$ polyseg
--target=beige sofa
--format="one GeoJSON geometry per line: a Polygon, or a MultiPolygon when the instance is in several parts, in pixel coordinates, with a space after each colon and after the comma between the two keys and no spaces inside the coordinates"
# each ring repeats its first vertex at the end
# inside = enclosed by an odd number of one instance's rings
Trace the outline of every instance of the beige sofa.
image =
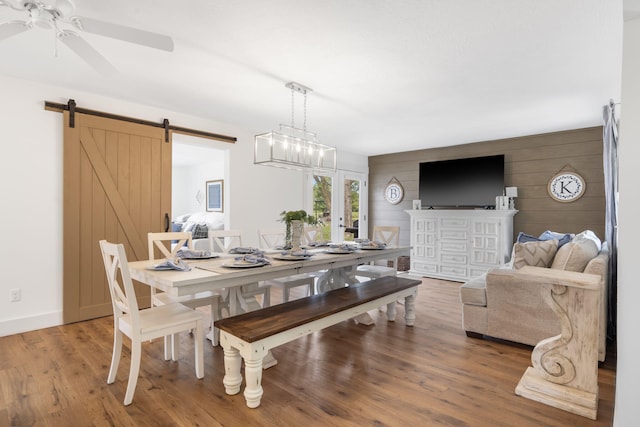
{"type": "Polygon", "coordinates": [[[193,246],[195,250],[203,250],[214,251],[212,241],[209,237],[210,232],[216,230],[223,230],[225,225],[225,217],[224,213],[212,212],[198,212],[181,215],[175,218],[171,225],[172,231],[184,231],[193,233],[193,246]],[[195,230],[197,227],[204,227],[204,229],[195,230]]]}
{"type": "Polygon", "coordinates": [[[598,349],[600,362],[604,360],[606,354],[607,300],[607,276],[609,253],[606,242],[602,244],[578,235],[570,242],[555,250],[552,245],[557,245],[557,240],[542,242],[515,243],[511,264],[501,268],[492,270],[463,284],[460,289],[460,296],[463,307],[463,327],[468,336],[479,338],[486,336],[534,346],[543,339],[560,334],[560,322],[557,316],[543,299],[540,287],[527,280],[525,274],[519,274],[519,268],[525,265],[532,265],[538,268],[564,270],[597,275],[601,278],[601,294],[598,349]]]}

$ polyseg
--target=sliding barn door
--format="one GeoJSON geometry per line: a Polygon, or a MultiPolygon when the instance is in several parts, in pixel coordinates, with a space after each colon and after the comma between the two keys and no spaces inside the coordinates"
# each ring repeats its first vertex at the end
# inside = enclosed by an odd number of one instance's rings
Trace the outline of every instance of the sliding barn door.
{"type": "MultiPolygon", "coordinates": [[[[69,112],[65,110],[64,115],[64,279],[63,318],[66,323],[94,318],[112,314],[111,302],[99,245],[101,239],[124,244],[129,261],[147,259],[147,232],[164,231],[171,210],[171,142],[165,142],[164,129],[130,122],[76,113],[74,117],[75,127],[69,127],[69,112]]],[[[136,293],[141,307],[149,306],[149,287],[136,283],[136,293]]]]}

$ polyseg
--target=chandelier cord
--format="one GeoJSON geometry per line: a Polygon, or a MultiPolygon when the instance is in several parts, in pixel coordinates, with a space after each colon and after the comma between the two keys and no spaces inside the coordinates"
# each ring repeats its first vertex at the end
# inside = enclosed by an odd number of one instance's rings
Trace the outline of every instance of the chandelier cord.
{"type": "Polygon", "coordinates": [[[304,94],[304,106],[303,113],[304,111],[303,118],[303,131],[306,132],[307,126],[307,92],[305,89],[304,94]]]}
{"type": "Polygon", "coordinates": [[[291,91],[291,127],[294,128],[295,128],[294,123],[295,125],[294,118],[294,89],[292,86],[291,91]]]}

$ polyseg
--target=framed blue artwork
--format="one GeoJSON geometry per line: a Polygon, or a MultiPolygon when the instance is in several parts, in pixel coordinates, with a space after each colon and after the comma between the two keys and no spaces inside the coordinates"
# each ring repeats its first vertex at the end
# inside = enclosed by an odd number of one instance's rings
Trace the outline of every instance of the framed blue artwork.
{"type": "Polygon", "coordinates": [[[206,182],[206,210],[210,212],[223,212],[223,180],[213,180],[206,182]]]}

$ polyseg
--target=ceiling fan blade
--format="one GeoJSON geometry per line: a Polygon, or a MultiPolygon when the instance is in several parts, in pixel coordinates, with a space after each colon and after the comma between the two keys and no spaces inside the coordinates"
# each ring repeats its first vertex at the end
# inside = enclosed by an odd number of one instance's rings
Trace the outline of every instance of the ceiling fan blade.
{"type": "Polygon", "coordinates": [[[0,6],[7,6],[12,8],[16,10],[20,10],[21,8],[13,3],[12,1],[8,0],[0,0],[0,6]]]}
{"type": "Polygon", "coordinates": [[[100,73],[106,76],[117,74],[117,70],[96,50],[77,34],[71,31],[66,30],[58,33],[59,40],[67,46],[90,65],[100,73]]]}
{"type": "Polygon", "coordinates": [[[134,28],[78,16],[72,17],[72,22],[82,30],[87,32],[112,38],[157,49],[172,52],[174,48],[173,40],[169,36],[134,28]]]}
{"type": "Polygon", "coordinates": [[[29,25],[23,21],[12,21],[0,24],[0,41],[10,37],[26,31],[30,29],[29,25]]]}

